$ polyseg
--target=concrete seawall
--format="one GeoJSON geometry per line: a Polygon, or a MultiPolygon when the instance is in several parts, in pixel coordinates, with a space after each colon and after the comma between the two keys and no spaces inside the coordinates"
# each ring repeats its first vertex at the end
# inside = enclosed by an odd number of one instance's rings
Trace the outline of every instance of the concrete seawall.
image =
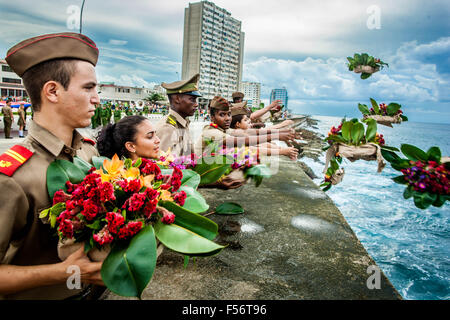
{"type": "MultiPolygon", "coordinates": [[[[185,270],[183,266],[183,256],[166,249],[160,257],[152,281],[144,292],[143,299],[218,299],[279,300],[302,299],[399,299],[402,298],[380,270],[380,289],[368,289],[367,282],[374,272],[367,273],[368,267],[376,265],[359,241],[341,213],[327,195],[320,190],[295,162],[282,161],[280,171],[270,179],[265,179],[258,189],[252,182],[237,190],[226,191],[211,189],[200,189],[208,203],[212,212],[216,206],[224,202],[237,202],[245,208],[245,214],[233,216],[221,216],[213,214],[208,217],[218,223],[220,235],[215,241],[228,244],[227,248],[214,257],[198,258],[195,264],[191,262],[185,270]]],[[[110,293],[107,299],[123,299],[110,293]]]]}

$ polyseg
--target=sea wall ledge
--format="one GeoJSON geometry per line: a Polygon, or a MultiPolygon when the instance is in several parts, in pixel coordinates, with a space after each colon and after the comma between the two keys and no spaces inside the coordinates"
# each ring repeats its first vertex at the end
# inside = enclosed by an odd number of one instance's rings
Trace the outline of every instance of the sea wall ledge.
{"type": "MultiPolygon", "coordinates": [[[[327,195],[321,191],[303,171],[298,163],[282,160],[279,172],[270,179],[265,179],[258,189],[251,183],[237,190],[226,191],[210,189],[199,189],[202,194],[210,205],[210,211],[220,204],[226,201],[239,203],[245,208],[245,214],[230,216],[221,216],[213,214],[208,217],[219,224],[219,236],[215,241],[229,245],[219,255],[207,258],[198,258],[194,265],[191,261],[185,270],[183,266],[183,256],[166,249],[160,257],[152,280],[141,298],[155,300],[163,299],[190,300],[237,300],[346,299],[401,299],[400,295],[381,271],[379,288],[369,289],[366,281],[375,274],[366,272],[369,266],[376,266],[375,262],[368,254],[338,209],[327,195]]],[[[124,299],[110,293],[106,299],[124,299]]]]}

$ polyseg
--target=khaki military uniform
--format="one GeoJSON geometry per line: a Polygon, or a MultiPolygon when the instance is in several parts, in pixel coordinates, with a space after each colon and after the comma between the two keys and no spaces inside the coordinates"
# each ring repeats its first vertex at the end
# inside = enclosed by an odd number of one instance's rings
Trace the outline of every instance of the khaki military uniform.
{"type": "Polygon", "coordinates": [[[177,156],[189,155],[194,152],[194,148],[191,137],[189,131],[189,127],[190,121],[181,117],[176,111],[170,109],[169,114],[159,121],[156,127],[156,135],[161,139],[160,146],[160,150],[167,152],[170,148],[171,154],[175,154],[177,156]]]}
{"type": "Polygon", "coordinates": [[[199,155],[205,152],[210,153],[210,150],[207,150],[207,141],[212,140],[217,143],[218,143],[220,147],[227,137],[231,137],[229,130],[225,130],[219,127],[216,128],[210,125],[206,125],[202,130],[202,133],[195,145],[195,154],[199,155]]]}
{"type": "Polygon", "coordinates": [[[10,106],[7,105],[2,108],[2,109],[4,125],[4,130],[5,138],[10,137],[11,137],[11,133],[12,123],[13,120],[11,116],[12,110],[10,106]]]}
{"type": "MultiPolygon", "coordinates": [[[[0,172],[0,264],[27,266],[60,263],[57,253],[57,245],[58,239],[54,230],[50,229],[49,225],[43,223],[39,217],[41,211],[52,206],[52,202],[49,197],[46,185],[46,174],[49,164],[56,159],[63,159],[71,161],[75,155],[91,163],[92,156],[98,156],[98,152],[91,140],[85,139],[76,131],[74,131],[72,146],[66,146],[61,140],[31,120],[27,138],[20,144],[34,154],[27,159],[8,149],[5,154],[10,154],[17,159],[26,160],[9,176],[0,172]]],[[[0,298],[9,299],[63,299],[78,294],[79,290],[69,290],[64,282],[58,285],[36,288],[0,298]]],[[[0,165],[7,166],[9,161],[2,161],[0,165]]]]}

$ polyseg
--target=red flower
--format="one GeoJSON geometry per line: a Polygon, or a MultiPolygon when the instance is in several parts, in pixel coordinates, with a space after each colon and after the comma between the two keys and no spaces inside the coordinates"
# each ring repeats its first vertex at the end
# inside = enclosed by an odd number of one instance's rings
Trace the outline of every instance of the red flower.
{"type": "Polygon", "coordinates": [[[57,221],[59,224],[59,230],[65,238],[73,238],[73,233],[74,229],[72,221],[68,218],[70,217],[70,213],[66,210],[61,213],[57,219],[57,221]]]}
{"type": "Polygon", "coordinates": [[[134,212],[134,211],[138,211],[144,205],[146,198],[146,193],[135,193],[128,199],[127,199],[122,208],[134,212]]]}
{"type": "Polygon", "coordinates": [[[141,187],[141,183],[139,179],[135,179],[135,180],[128,181],[126,180],[122,181],[118,181],[117,183],[125,192],[136,193],[140,191],[141,187]]]}
{"type": "Polygon", "coordinates": [[[62,190],[58,190],[60,191],[55,192],[53,199],[53,205],[57,204],[58,203],[65,202],[71,199],[71,195],[70,195],[66,193],[62,190]]]}
{"type": "Polygon", "coordinates": [[[181,191],[174,196],[174,200],[179,206],[183,206],[187,197],[187,195],[185,191],[181,191]]]}
{"type": "Polygon", "coordinates": [[[153,174],[155,175],[155,179],[159,180],[161,174],[161,170],[160,169],[156,163],[150,160],[143,158],[142,161],[142,163],[140,167],[140,170],[142,174],[147,175],[153,174]]]}
{"type": "Polygon", "coordinates": [[[156,212],[156,208],[158,203],[158,199],[154,199],[149,201],[148,201],[144,207],[143,212],[147,219],[150,218],[151,215],[156,212]]]}
{"type": "Polygon", "coordinates": [[[171,212],[165,212],[164,211],[163,216],[161,219],[162,222],[166,224],[173,224],[175,220],[175,214],[174,214],[171,212]]]}
{"type": "Polygon", "coordinates": [[[125,220],[123,216],[120,214],[113,212],[108,212],[106,215],[106,219],[108,222],[108,229],[110,233],[116,234],[118,231],[119,227],[120,227],[124,224],[125,220]]]}
{"type": "Polygon", "coordinates": [[[99,193],[100,202],[116,201],[116,198],[114,194],[114,187],[111,183],[107,182],[103,182],[98,189],[99,193]]]}
{"type": "Polygon", "coordinates": [[[81,212],[82,215],[89,221],[93,220],[101,210],[101,208],[95,203],[90,199],[83,201],[83,209],[81,212]]]}
{"type": "Polygon", "coordinates": [[[106,226],[96,234],[93,235],[93,239],[102,246],[110,243],[114,240],[113,236],[112,236],[106,226]]]}
{"type": "Polygon", "coordinates": [[[142,228],[142,224],[143,225],[141,221],[129,221],[126,226],[122,227],[119,231],[118,235],[119,239],[125,239],[129,237],[131,237],[138,233],[142,228]]]}

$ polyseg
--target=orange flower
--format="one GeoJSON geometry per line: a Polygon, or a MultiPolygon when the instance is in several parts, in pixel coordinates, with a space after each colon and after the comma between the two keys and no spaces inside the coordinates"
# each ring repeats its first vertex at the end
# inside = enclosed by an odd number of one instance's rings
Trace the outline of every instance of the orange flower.
{"type": "Polygon", "coordinates": [[[160,194],[159,200],[166,201],[174,201],[171,195],[171,194],[172,193],[167,190],[162,190],[161,189],[160,194]]]}
{"type": "Polygon", "coordinates": [[[123,168],[124,164],[124,162],[120,160],[116,153],[111,160],[105,159],[103,163],[103,167],[109,177],[110,180],[114,180],[120,176],[120,172],[123,168]]]}
{"type": "Polygon", "coordinates": [[[141,177],[141,185],[143,185],[147,188],[153,188],[152,185],[152,183],[154,179],[155,175],[148,175],[144,177],[141,177]]]}
{"type": "Polygon", "coordinates": [[[121,175],[124,179],[129,180],[134,180],[139,178],[140,174],[140,173],[139,169],[135,167],[131,167],[130,169],[122,169],[121,171],[121,175]]]}

